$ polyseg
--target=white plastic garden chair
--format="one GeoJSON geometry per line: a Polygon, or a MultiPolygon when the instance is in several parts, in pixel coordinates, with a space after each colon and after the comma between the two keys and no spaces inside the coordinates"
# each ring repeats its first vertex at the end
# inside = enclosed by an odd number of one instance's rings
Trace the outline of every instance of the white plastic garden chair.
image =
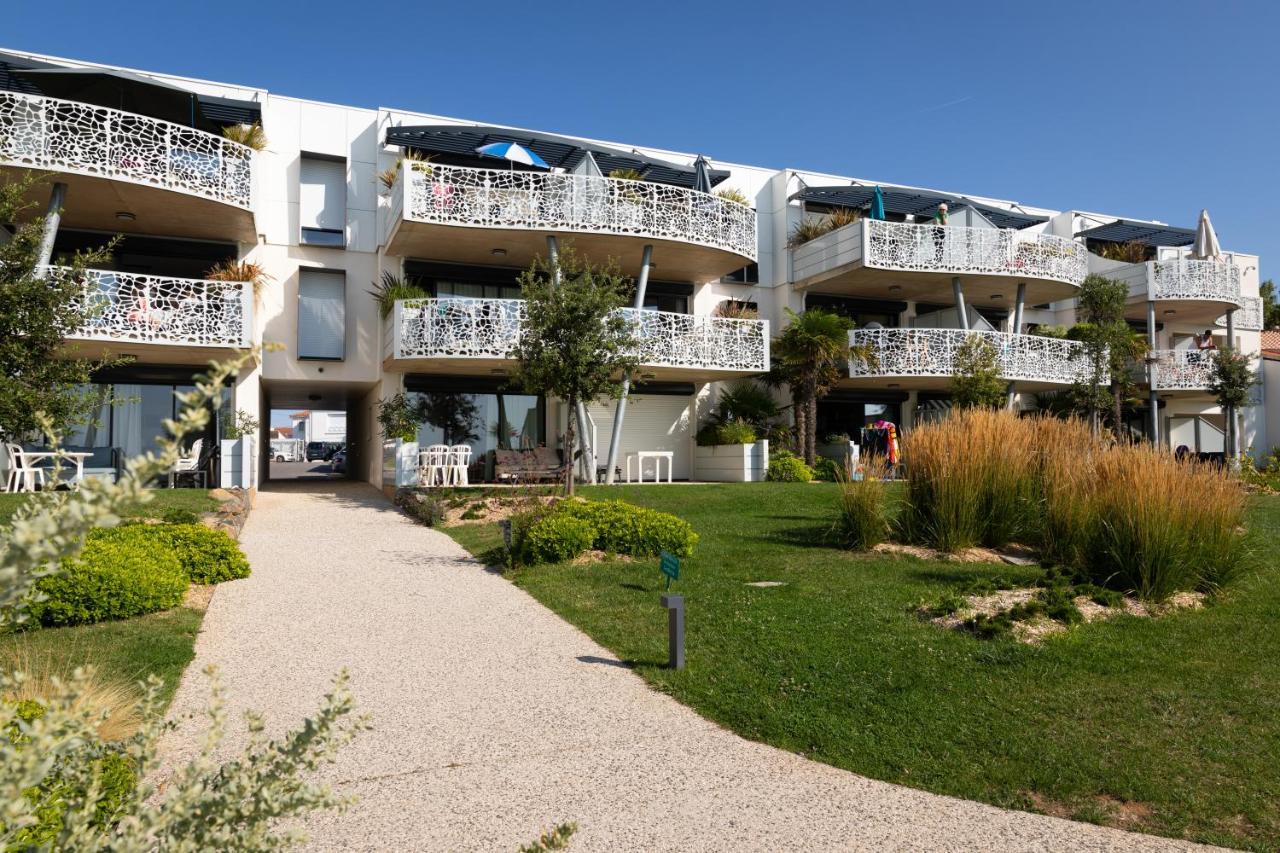
{"type": "Polygon", "coordinates": [[[5,445],[9,456],[9,464],[6,490],[10,492],[23,491],[33,491],[37,482],[43,487],[45,475],[44,469],[29,463],[20,445],[11,443],[5,445]]]}
{"type": "Polygon", "coordinates": [[[456,445],[449,447],[446,478],[448,485],[465,486],[469,485],[468,470],[472,453],[471,445],[456,445]]]}
{"type": "Polygon", "coordinates": [[[446,484],[446,476],[449,453],[449,445],[437,444],[429,446],[424,452],[419,454],[419,476],[421,485],[425,487],[442,486],[446,484]]]}

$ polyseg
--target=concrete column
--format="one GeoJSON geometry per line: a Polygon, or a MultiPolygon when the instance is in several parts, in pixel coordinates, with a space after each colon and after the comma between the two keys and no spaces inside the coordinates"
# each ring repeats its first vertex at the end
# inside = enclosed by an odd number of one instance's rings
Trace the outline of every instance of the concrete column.
{"type": "Polygon", "coordinates": [[[552,272],[553,284],[559,285],[560,280],[560,274],[558,254],[558,243],[555,235],[547,235],[548,258],[548,262],[552,272]]]}
{"type": "MultiPolygon", "coordinates": [[[[1020,334],[1023,320],[1026,287],[1024,282],[1020,282],[1017,287],[1014,315],[1010,330],[1012,334],[1020,334]]],[[[1006,405],[1008,409],[1012,410],[1015,404],[1016,396],[1015,383],[1010,381],[1007,388],[1007,398],[1006,405]]]]}
{"type": "MultiPolygon", "coordinates": [[[[1155,379],[1157,368],[1153,360],[1149,358],[1148,363],[1147,375],[1149,386],[1149,397],[1150,419],[1149,428],[1150,438],[1153,444],[1158,446],[1160,442],[1158,396],[1155,386],[1155,379]]],[[[1156,314],[1155,301],[1147,301],[1147,327],[1149,349],[1153,354],[1157,347],[1156,314]]]]}
{"type": "MultiPolygon", "coordinates": [[[[582,401],[577,401],[576,410],[569,413],[568,417],[576,417],[578,441],[583,450],[583,463],[586,470],[584,479],[589,483],[595,483],[595,468],[590,439],[586,430],[588,422],[585,407],[582,401]]],[[[561,273],[559,265],[558,240],[555,235],[547,235],[548,261],[552,277],[553,289],[561,283],[561,273]]],[[[565,448],[569,463],[572,467],[573,448],[565,448]]]]}
{"type": "Polygon", "coordinates": [[[60,222],[61,213],[64,206],[67,189],[67,184],[58,181],[52,185],[39,251],[38,264],[42,267],[47,265],[51,262],[53,249],[60,222]]]}
{"type": "Polygon", "coordinates": [[[952,280],[953,293],[960,324],[962,330],[968,331],[970,328],[961,280],[957,275],[952,280]]]}
{"type": "MultiPolygon", "coordinates": [[[[629,377],[624,377],[622,392],[616,405],[615,417],[613,422],[611,440],[606,465],[606,485],[613,485],[616,479],[615,474],[630,383],[629,377]]],[[[642,262],[633,305],[636,310],[642,310],[652,259],[652,245],[644,245],[642,255],[642,262]]]]}
{"type": "MultiPolygon", "coordinates": [[[[1238,438],[1237,412],[1235,406],[1229,406],[1224,413],[1226,421],[1226,447],[1228,464],[1234,471],[1238,462],[1240,450],[1238,438]]],[[[1234,319],[1235,309],[1226,311],[1227,350],[1234,353],[1236,349],[1234,319]]]]}

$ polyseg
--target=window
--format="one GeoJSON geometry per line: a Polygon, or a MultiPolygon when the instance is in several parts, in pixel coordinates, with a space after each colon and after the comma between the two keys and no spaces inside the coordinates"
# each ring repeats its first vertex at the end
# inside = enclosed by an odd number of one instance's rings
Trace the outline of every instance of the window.
{"type": "Polygon", "coordinates": [[[746,267],[741,268],[722,276],[721,281],[727,283],[734,283],[759,284],[759,271],[758,264],[752,264],[746,267]]]}
{"type": "Polygon", "coordinates": [[[336,247],[342,248],[345,243],[346,195],[346,161],[304,155],[301,159],[299,201],[301,231],[300,240],[302,244],[336,247]]]}
{"type": "Polygon", "coordinates": [[[302,270],[299,274],[298,318],[298,359],[343,359],[345,352],[345,279],[343,274],[326,271],[302,270]]]}

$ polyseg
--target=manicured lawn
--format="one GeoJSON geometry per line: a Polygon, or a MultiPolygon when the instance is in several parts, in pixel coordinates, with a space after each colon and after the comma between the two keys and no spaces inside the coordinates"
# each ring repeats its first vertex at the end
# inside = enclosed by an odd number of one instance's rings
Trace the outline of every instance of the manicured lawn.
{"type": "MultiPolygon", "coordinates": [[[[1033,580],[1036,570],[850,554],[830,545],[835,486],[767,483],[717,486],[634,486],[583,490],[586,498],[615,497],[674,513],[688,520],[703,538],[675,589],[687,595],[688,669],[667,671],[665,621],[657,561],[545,566],[515,572],[512,580],[621,657],[654,686],[737,732],[867,776],[1007,807],[1035,810],[1160,834],[1262,850],[1280,847],[1280,573],[1261,567],[1206,609],[1147,621],[1128,617],[1077,627],[1036,647],[942,631],[916,618],[913,608],[978,577],[1033,580]],[[746,581],[783,581],[775,588],[748,588],[746,581]]],[[[1280,497],[1253,498],[1250,521],[1263,564],[1280,543],[1280,497]]],[[[501,544],[495,524],[446,528],[463,545],[482,556],[501,544]]]]}
{"type": "Polygon", "coordinates": [[[166,703],[171,699],[183,671],[193,658],[195,641],[204,611],[183,607],[131,619],[73,627],[36,629],[0,636],[0,668],[9,669],[17,667],[70,674],[77,666],[92,665],[103,680],[134,684],[154,674],[164,681],[163,698],[166,703]]]}
{"type": "MultiPolygon", "coordinates": [[[[153,499],[148,503],[135,505],[126,512],[126,517],[156,517],[166,509],[173,508],[186,509],[198,514],[212,511],[217,508],[218,502],[208,496],[207,489],[152,489],[153,499]]],[[[14,513],[28,498],[28,494],[18,493],[0,493],[0,525],[7,523],[14,513]]]]}

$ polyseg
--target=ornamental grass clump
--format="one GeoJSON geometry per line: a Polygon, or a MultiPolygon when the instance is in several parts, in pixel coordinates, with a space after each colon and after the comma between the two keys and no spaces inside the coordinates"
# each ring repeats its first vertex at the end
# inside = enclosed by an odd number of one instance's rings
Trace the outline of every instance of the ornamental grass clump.
{"type": "Polygon", "coordinates": [[[861,479],[849,479],[839,467],[836,479],[840,489],[839,513],[837,523],[837,533],[845,547],[854,550],[870,550],[887,539],[890,525],[886,494],[885,478],[887,474],[887,465],[881,457],[871,455],[864,464],[861,479]]]}
{"type": "Polygon", "coordinates": [[[1034,523],[1036,491],[1034,437],[1018,419],[1006,412],[973,409],[957,411],[941,422],[920,426],[906,434],[903,443],[907,500],[899,521],[903,537],[950,553],[978,545],[1000,546],[1026,537],[1034,523]]]}

